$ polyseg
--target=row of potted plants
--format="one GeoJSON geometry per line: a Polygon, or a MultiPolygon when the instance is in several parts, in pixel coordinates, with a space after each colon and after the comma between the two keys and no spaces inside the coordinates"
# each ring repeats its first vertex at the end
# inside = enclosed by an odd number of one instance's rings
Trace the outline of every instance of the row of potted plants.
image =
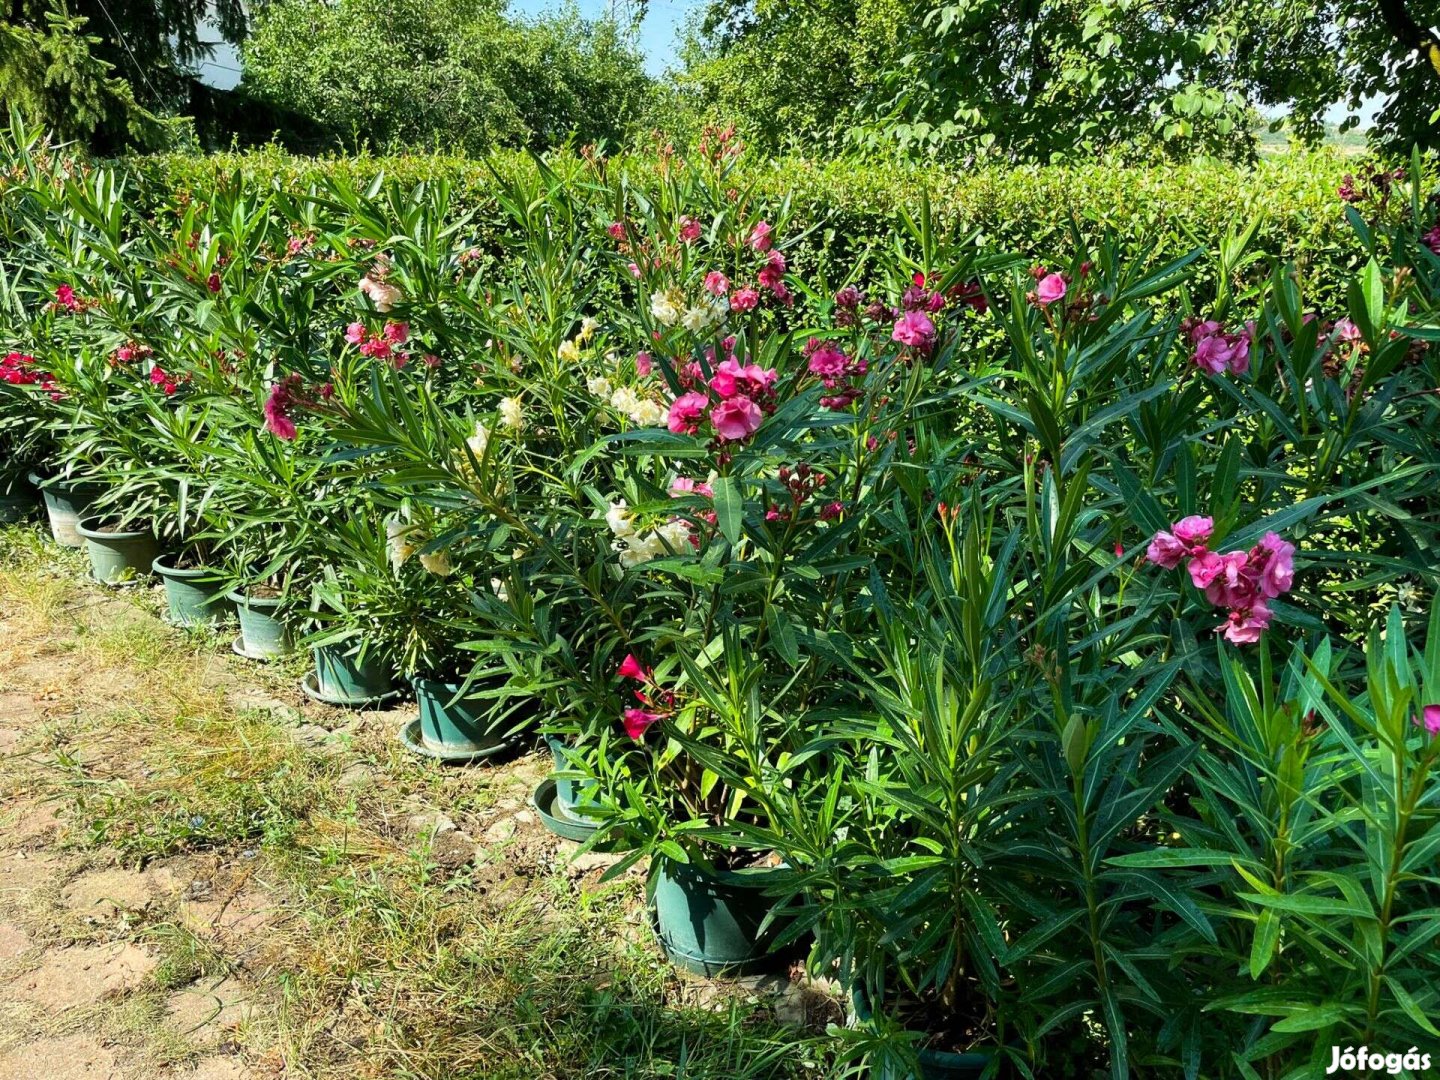
{"type": "MultiPolygon", "coordinates": [[[[1420,925],[1438,884],[1428,860],[1440,715],[1440,644],[1422,644],[1437,573],[1435,304],[1440,262],[1423,241],[1434,216],[1422,192],[1348,207],[1365,259],[1344,312],[1310,311],[1301,274],[1249,250],[1255,227],[1239,222],[1215,247],[1162,267],[1131,264],[1106,245],[1045,265],[936,229],[924,207],[896,212],[894,244],[831,283],[790,264],[785,206],[738,189],[723,139],[643,187],[596,157],[584,182],[563,183],[543,167],[500,192],[510,249],[478,252],[443,185],[326,187],[302,194],[218,182],[207,203],[181,202],[152,219],[129,213],[118,176],[66,162],[36,138],[12,136],[4,220],[9,362],[0,423],[13,462],[48,466],[45,484],[99,483],[98,525],[141,531],[247,620],[264,608],[319,657],[311,691],[356,702],[394,688],[340,683],[374,660],[422,700],[408,745],[446,759],[472,760],[537,727],[550,738],[557,771],[535,800],[553,828],[621,854],[614,875],[646,859],[660,938],[676,963],[707,972],[748,970],[798,951],[855,1002],[841,1046],[888,1076],[1186,1069],[1191,1075],[1299,1075],[1316,1062],[1315,1039],[1420,1039],[1438,994],[1420,925]],[[1197,312],[1186,286],[1201,265],[1220,285],[1216,306],[1197,312]]],[[[238,648],[260,653],[246,621],[238,648]]]]}

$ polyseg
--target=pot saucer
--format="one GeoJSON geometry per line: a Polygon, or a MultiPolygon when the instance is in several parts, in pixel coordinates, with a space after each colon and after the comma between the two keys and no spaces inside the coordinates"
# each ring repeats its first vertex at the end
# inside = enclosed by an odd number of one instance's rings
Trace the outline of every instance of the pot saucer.
{"type": "Polygon", "coordinates": [[[410,751],[419,755],[450,764],[464,764],[505,754],[515,749],[520,740],[511,740],[477,750],[462,750],[450,749],[426,742],[420,734],[420,719],[416,717],[405,724],[398,734],[399,741],[410,751]]]}
{"type": "Polygon", "coordinates": [[[232,642],[232,651],[237,655],[245,659],[262,663],[268,663],[277,658],[266,654],[252,652],[245,650],[243,634],[238,634],[232,642]]]}
{"type": "Polygon", "coordinates": [[[531,806],[538,814],[547,829],[558,836],[579,842],[585,842],[598,831],[598,825],[573,818],[565,814],[559,803],[556,783],[553,778],[545,778],[532,794],[531,806]]]}
{"type": "Polygon", "coordinates": [[[322,695],[318,683],[318,674],[312,670],[301,679],[300,687],[307,697],[321,703],[339,707],[358,708],[377,706],[399,696],[401,690],[395,689],[379,696],[353,698],[345,697],[334,697],[322,695]]]}

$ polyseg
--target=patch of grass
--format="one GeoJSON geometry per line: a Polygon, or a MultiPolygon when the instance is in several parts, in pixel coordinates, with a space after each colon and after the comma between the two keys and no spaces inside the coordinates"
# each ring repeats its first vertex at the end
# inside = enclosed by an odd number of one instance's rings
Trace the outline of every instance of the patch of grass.
{"type": "MultiPolygon", "coordinates": [[[[440,855],[438,842],[402,826],[427,806],[458,818],[488,810],[532,781],[525,768],[448,770],[401,756],[390,739],[369,746],[376,778],[359,792],[340,782],[351,757],[335,747],[302,745],[284,713],[234,709],[216,670],[215,637],[171,631],[137,609],[150,602],[139,594],[116,599],[45,560],[52,551],[3,530],[0,551],[19,560],[0,582],[0,655],[41,657],[63,718],[53,724],[31,781],[69,799],[84,843],[116,851],[134,864],[194,851],[278,888],[284,913],[239,942],[279,1002],[243,1029],[249,1051],[296,1077],[389,1077],[431,1080],[584,1080],[619,1078],[763,1080],[840,1075],[826,1038],[780,1028],[767,1004],[728,987],[710,989],[711,1005],[682,1004],[684,984],[654,945],[635,879],[586,890],[518,844],[488,850],[488,859],[458,869],[440,855]]],[[[141,932],[163,954],[149,993],[134,996],[123,1027],[147,1040],[149,1058],[177,1062],[186,1050],[154,1013],[157,992],[229,970],[231,942],[214,943],[168,923],[154,923],[141,932]]]]}

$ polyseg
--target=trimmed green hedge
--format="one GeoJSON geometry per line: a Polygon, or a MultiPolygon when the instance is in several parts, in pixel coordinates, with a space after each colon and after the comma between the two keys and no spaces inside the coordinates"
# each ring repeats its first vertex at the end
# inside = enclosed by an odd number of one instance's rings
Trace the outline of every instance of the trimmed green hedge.
{"type": "MultiPolygon", "coordinates": [[[[807,275],[817,271],[836,281],[874,245],[888,243],[894,210],[918,207],[927,193],[942,222],[965,231],[978,230],[986,241],[1040,261],[1069,258],[1072,219],[1087,243],[1114,229],[1132,253],[1154,261],[1171,260],[1199,245],[1214,250],[1231,226],[1263,218],[1251,250],[1295,263],[1315,303],[1339,301],[1337,282],[1357,265],[1359,249],[1335,189],[1358,162],[1331,151],[1278,155],[1249,168],[1205,163],[1125,168],[1100,162],[1084,166],[1039,166],[951,171],[845,161],[741,160],[735,183],[777,203],[789,192],[793,216],[789,234],[811,230],[791,251],[792,265],[807,275]]],[[[382,174],[405,185],[436,177],[449,180],[458,208],[475,209],[479,243],[504,250],[504,236],[484,234],[500,228],[493,201],[494,180],[484,161],[440,155],[301,157],[268,148],[240,154],[134,156],[117,163],[131,178],[139,210],[158,211],[181,195],[202,199],[214,185],[234,182],[299,191],[330,176],[362,184],[382,174]]],[[[626,170],[643,186],[657,177],[656,158],[629,156],[612,159],[610,168],[626,170]]],[[[488,163],[503,175],[534,168],[530,158],[517,152],[497,153],[488,163]]],[[[554,154],[547,160],[559,175],[580,180],[586,166],[577,154],[554,154]]]]}

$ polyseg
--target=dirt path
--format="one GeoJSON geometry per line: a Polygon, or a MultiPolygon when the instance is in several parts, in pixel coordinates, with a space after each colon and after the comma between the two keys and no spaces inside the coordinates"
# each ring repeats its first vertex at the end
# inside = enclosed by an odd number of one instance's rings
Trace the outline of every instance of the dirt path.
{"type": "Polygon", "coordinates": [[[665,1075],[669,1055],[690,1063],[688,1076],[771,1076],[782,1058],[817,1075],[815,1043],[777,1044],[775,1019],[816,1030],[836,1016],[834,1003],[798,979],[718,983],[678,976],[659,960],[646,925],[640,872],[603,887],[598,880],[614,858],[595,854],[572,859],[573,846],[544,832],[527,799],[549,762],[534,752],[498,768],[454,770],[411,760],[394,741],[408,711],[351,713],[310,704],[296,689],[296,670],[257,668],[229,655],[228,639],[181,634],[160,623],[155,595],[116,596],[80,582],[75,561],[48,548],[0,579],[0,1080],[263,1080],[279,1076],[537,1077],[599,1074],[584,1063],[617,1054],[639,1066],[613,1075],[665,1075]]]}

